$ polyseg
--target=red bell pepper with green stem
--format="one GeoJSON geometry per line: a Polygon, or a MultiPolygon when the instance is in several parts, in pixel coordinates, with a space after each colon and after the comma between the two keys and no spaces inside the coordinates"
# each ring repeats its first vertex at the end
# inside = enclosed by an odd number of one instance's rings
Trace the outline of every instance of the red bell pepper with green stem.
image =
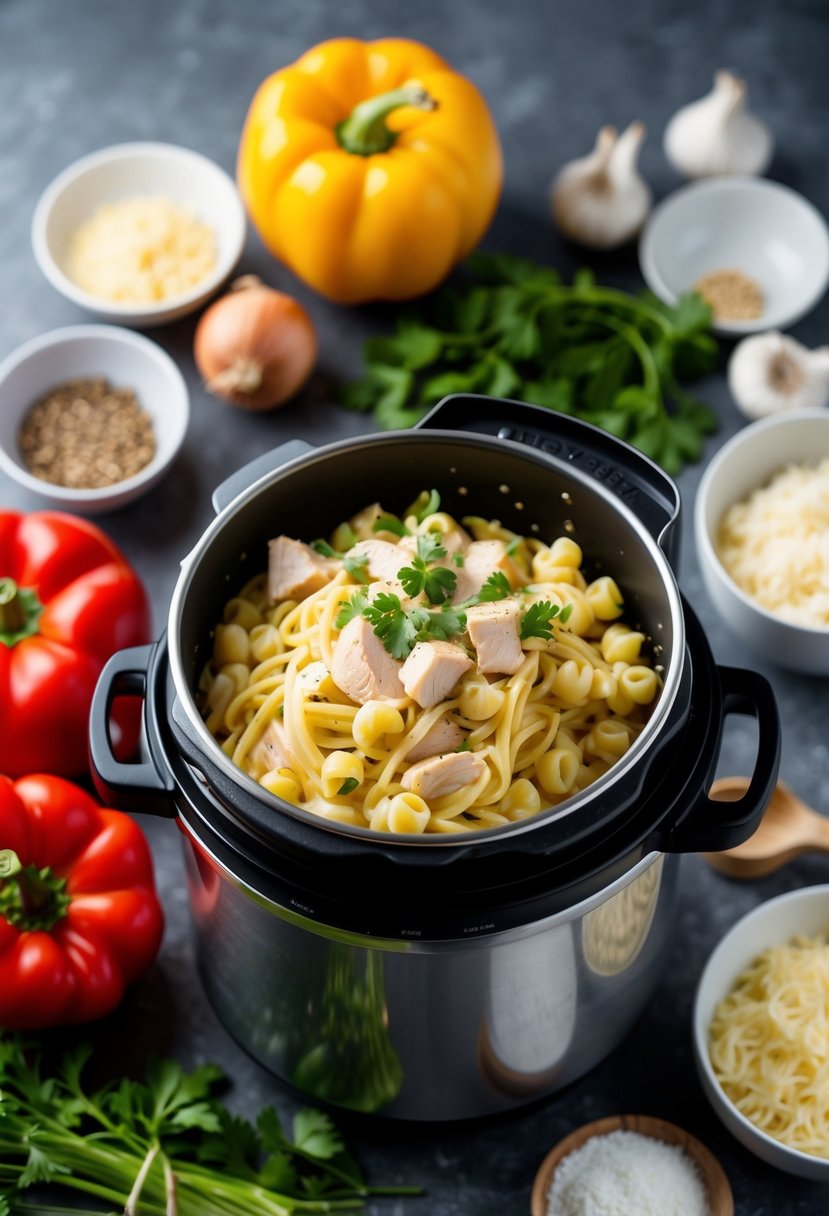
{"type": "Polygon", "coordinates": [[[163,914],[155,892],[151,856],[141,829],[127,814],[99,807],[88,794],[68,781],[49,775],[35,775],[13,782],[0,775],[0,1026],[10,1029],[34,1030],[56,1025],[92,1021],[112,1011],[122,1000],[125,987],[146,970],[158,952],[163,926],[163,914]]]}
{"type": "MultiPolygon", "coordinates": [[[[100,529],[78,517],[54,512],[18,513],[0,511],[0,770],[13,778],[31,772],[52,772],[71,777],[87,771],[87,723],[94,687],[104,663],[116,650],[148,642],[150,633],[149,608],[141,581],[118,549],[100,529]]],[[[136,744],[138,728],[138,704],[133,700],[116,701],[113,718],[122,757],[136,744]]]]}

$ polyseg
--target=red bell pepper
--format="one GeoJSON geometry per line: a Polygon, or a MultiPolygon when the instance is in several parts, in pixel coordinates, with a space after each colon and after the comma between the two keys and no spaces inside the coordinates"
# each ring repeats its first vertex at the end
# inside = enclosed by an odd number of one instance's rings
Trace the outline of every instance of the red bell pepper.
{"type": "MultiPolygon", "coordinates": [[[[51,772],[71,776],[87,770],[87,727],[90,705],[97,678],[106,660],[117,650],[149,641],[149,609],[142,583],[118,549],[99,528],[75,516],[49,512],[22,514],[0,511],[0,771],[14,777],[33,772],[51,772]]],[[[113,720],[116,736],[120,734],[120,756],[130,751],[137,741],[138,717],[135,700],[115,701],[113,720]]]]}
{"type": "Polygon", "coordinates": [[[66,780],[48,775],[31,775],[14,783],[0,775],[0,1027],[30,1030],[97,1019],[112,1011],[121,1001],[126,987],[147,969],[157,953],[163,929],[163,914],[155,891],[151,855],[141,829],[127,814],[99,807],[88,794],[66,780]]]}

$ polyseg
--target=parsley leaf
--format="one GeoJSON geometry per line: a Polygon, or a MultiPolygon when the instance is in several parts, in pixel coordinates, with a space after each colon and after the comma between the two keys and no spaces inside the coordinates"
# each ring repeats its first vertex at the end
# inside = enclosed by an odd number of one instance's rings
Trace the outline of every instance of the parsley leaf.
{"type": "MultiPolygon", "coordinates": [[[[442,289],[422,305],[418,320],[402,316],[392,337],[369,340],[364,347],[365,375],[346,389],[346,404],[354,409],[372,410],[379,426],[411,426],[446,394],[478,392],[516,398],[583,418],[634,444],[673,472],[701,456],[704,437],[717,426],[714,412],[688,394],[680,382],[709,374],[717,365],[718,347],[710,332],[711,310],[693,293],[670,306],[646,292],[636,296],[598,283],[590,272],[578,272],[568,286],[552,268],[513,256],[479,251],[466,261],[466,284],[442,289]]],[[[410,509],[420,520],[439,507],[425,492],[410,509]]]]}
{"type": "Polygon", "coordinates": [[[408,529],[403,522],[394,516],[388,515],[380,515],[374,522],[372,526],[372,531],[376,533],[382,531],[387,531],[402,537],[408,536],[410,534],[408,529]]]}
{"type": "Polygon", "coordinates": [[[340,610],[335,619],[335,628],[341,630],[355,617],[363,614],[367,601],[367,592],[362,589],[353,593],[346,602],[342,603],[340,610]]]}
{"type": "Polygon", "coordinates": [[[343,567],[351,576],[354,580],[363,585],[368,584],[371,580],[367,569],[368,561],[368,554],[364,553],[347,555],[343,558],[343,567]]]}
{"type": "Polygon", "coordinates": [[[506,575],[501,570],[495,570],[486,580],[478,594],[477,602],[481,603],[494,602],[508,597],[513,594],[512,588],[506,575]]]}
{"type": "Polygon", "coordinates": [[[415,644],[417,630],[407,613],[403,610],[399,597],[390,593],[380,593],[375,599],[363,607],[362,612],[365,618],[371,623],[374,633],[379,637],[390,654],[397,659],[405,659],[415,644]]]}
{"type": "Polygon", "coordinates": [[[425,613],[427,621],[418,632],[417,640],[448,640],[466,630],[466,616],[462,611],[449,607],[445,607],[438,610],[425,613]]]}
{"type": "Polygon", "coordinates": [[[465,563],[465,555],[461,552],[457,552],[452,555],[452,561],[454,565],[458,568],[462,568],[465,563]]]}
{"type": "Polygon", "coordinates": [[[522,619],[520,631],[520,638],[524,640],[534,637],[549,640],[553,636],[551,623],[554,618],[559,617],[563,621],[568,618],[572,610],[572,605],[567,605],[563,610],[549,601],[532,603],[527,609],[522,619]]]}
{"type": "Polygon", "coordinates": [[[407,510],[406,515],[413,514],[418,523],[422,523],[426,517],[439,511],[440,507],[440,496],[436,488],[429,491],[423,491],[407,510]]]}
{"type": "Polygon", "coordinates": [[[315,1158],[327,1160],[343,1151],[344,1145],[331,1120],[326,1114],[319,1110],[307,1108],[299,1111],[293,1119],[293,1133],[295,1147],[315,1158]]]}
{"type": "Polygon", "coordinates": [[[457,585],[457,576],[455,572],[446,567],[428,565],[432,562],[446,556],[446,550],[435,535],[428,534],[417,537],[417,555],[413,560],[412,566],[404,567],[398,571],[398,576],[407,594],[413,598],[425,592],[430,604],[441,604],[451,598],[457,585]]]}

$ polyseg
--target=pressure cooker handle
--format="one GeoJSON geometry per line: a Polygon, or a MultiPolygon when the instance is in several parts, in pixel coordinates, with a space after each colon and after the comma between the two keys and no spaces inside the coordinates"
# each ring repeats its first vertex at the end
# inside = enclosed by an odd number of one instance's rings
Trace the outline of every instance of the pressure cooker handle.
{"type": "Polygon", "coordinates": [[[586,473],[627,504],[673,561],[676,555],[672,550],[673,529],[680,507],[679,492],[673,480],[655,463],[634,447],[589,423],[549,409],[516,401],[471,394],[458,394],[445,397],[418,423],[419,428],[481,432],[537,448],[586,473]]]}
{"type": "Polygon", "coordinates": [[[733,801],[722,801],[710,798],[709,792],[719,749],[699,793],[684,814],[672,827],[665,841],[657,846],[664,852],[680,853],[725,850],[736,846],[749,838],[758,827],[778,776],[781,744],[779,713],[771,685],[762,675],[748,670],[718,666],[723,698],[723,718],[732,713],[755,716],[758,726],[757,757],[749,785],[742,797],[733,801]]]}
{"type": "Polygon", "coordinates": [[[212,497],[212,504],[217,515],[223,510],[236,498],[261,478],[312,450],[314,446],[302,440],[291,440],[255,458],[225,479],[214,491],[212,497]]]}
{"type": "MultiPolygon", "coordinates": [[[[91,704],[89,728],[89,757],[93,780],[99,794],[106,805],[128,811],[174,817],[177,812],[173,803],[174,782],[163,761],[153,753],[153,734],[146,730],[142,732],[141,759],[135,762],[120,762],[114,755],[109,727],[112,703],[117,696],[146,696],[149,672],[155,651],[155,644],[121,650],[114,654],[105,665],[98,680],[91,704]]],[[[145,728],[149,716],[144,713],[145,728]]]]}

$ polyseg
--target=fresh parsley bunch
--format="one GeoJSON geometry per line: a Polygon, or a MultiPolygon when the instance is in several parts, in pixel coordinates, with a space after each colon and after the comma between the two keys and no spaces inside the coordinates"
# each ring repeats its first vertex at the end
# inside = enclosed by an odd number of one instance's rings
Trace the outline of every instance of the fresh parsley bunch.
{"type": "Polygon", "coordinates": [[[580,270],[568,286],[554,269],[509,255],[478,252],[466,262],[467,282],[459,288],[444,288],[417,313],[402,314],[393,336],[372,338],[364,345],[365,375],[345,388],[344,403],[354,410],[372,411],[379,426],[392,429],[412,426],[439,400],[450,393],[479,393],[516,398],[584,419],[634,444],[672,473],[700,457],[704,436],[716,429],[716,417],[708,407],[687,393],[679,381],[708,374],[716,367],[718,347],[710,332],[711,309],[695,294],[686,295],[672,308],[647,292],[638,296],[597,284],[591,271],[580,270]]]}
{"type": "MultiPolygon", "coordinates": [[[[214,1095],[223,1073],[211,1064],[187,1073],[174,1061],[152,1062],[144,1083],[122,1079],[92,1090],[81,1077],[93,1050],[88,1044],[66,1054],[55,1071],[47,1071],[38,1052],[27,1050],[15,1035],[0,1042],[0,1216],[44,1215],[57,1209],[24,1203],[23,1192],[39,1184],[53,1183],[94,1198],[130,1216],[286,1216],[296,1212],[361,1212],[366,1195],[418,1194],[410,1188],[369,1189],[328,1116],[314,1108],[298,1111],[289,1135],[272,1107],[261,1111],[255,1126],[230,1112],[214,1095]]],[[[97,1216],[94,1211],[78,1208],[78,1216],[97,1216]]]]}

